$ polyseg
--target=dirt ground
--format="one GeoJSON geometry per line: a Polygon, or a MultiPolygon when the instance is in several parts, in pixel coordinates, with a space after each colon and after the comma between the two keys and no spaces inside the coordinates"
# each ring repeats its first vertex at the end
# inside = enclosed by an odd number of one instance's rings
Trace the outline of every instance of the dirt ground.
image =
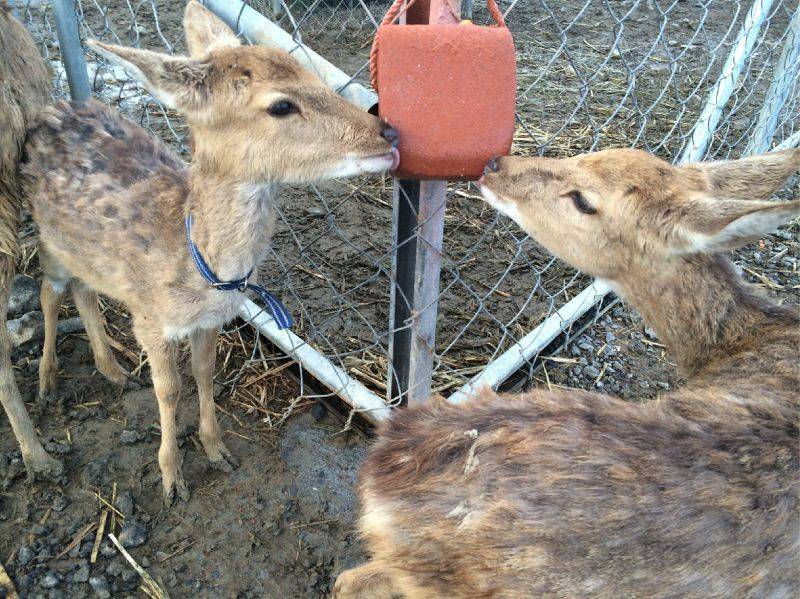
{"type": "MultiPolygon", "coordinates": [[[[57,402],[41,409],[35,406],[37,366],[42,344],[37,334],[16,349],[13,358],[23,395],[49,451],[62,459],[67,467],[62,481],[26,484],[20,456],[6,419],[0,415],[0,559],[23,598],[144,597],[139,576],[104,537],[94,558],[96,527],[104,517],[132,555],[172,597],[236,597],[309,598],[327,596],[338,573],[365,558],[354,530],[356,474],[369,442],[359,431],[343,431],[344,422],[290,377],[285,360],[256,345],[248,327],[228,333],[219,344],[216,393],[226,443],[243,465],[230,476],[210,469],[197,439],[197,394],[184,357],[184,387],[179,416],[185,476],[193,494],[189,502],[164,509],[156,458],[160,431],[147,367],[132,339],[124,311],[109,303],[104,307],[123,362],[143,379],[141,389],[117,390],[95,372],[86,337],[79,331],[61,335],[58,348],[61,364],[57,402]]],[[[392,195],[388,183],[355,181],[286,191],[274,252],[265,266],[265,280],[284,297],[305,336],[379,394],[384,377],[392,195]]],[[[453,186],[448,202],[445,267],[438,336],[442,362],[434,383],[440,391],[449,391],[477,372],[489,357],[535,325],[548,310],[579,290],[586,280],[550,257],[482,203],[471,186],[453,186]],[[509,334],[498,339],[498,321],[509,334]]],[[[509,20],[520,54],[520,102],[532,136],[519,137],[514,152],[560,155],[598,145],[627,145],[641,123],[630,105],[601,127],[627,89],[619,61],[605,63],[602,48],[614,34],[613,28],[599,27],[609,4],[597,1],[570,35],[581,40],[575,65],[559,59],[549,71],[543,57],[561,42],[547,27],[542,3],[521,1],[509,20]],[[570,107],[561,100],[577,93],[582,83],[575,73],[588,73],[601,68],[590,101],[594,117],[578,115],[567,128],[560,128],[570,107]]],[[[619,303],[559,346],[549,348],[543,361],[511,378],[506,387],[514,392],[534,385],[603,390],[633,401],[648,400],[680,383],[666,350],[638,316],[619,303]]],[[[800,307],[800,225],[793,224],[734,256],[749,281],[780,301],[800,307]]],[[[342,10],[317,6],[318,17],[303,22],[304,40],[349,73],[363,65],[372,29],[359,18],[343,18],[342,10]]],[[[134,28],[126,27],[127,2],[112,2],[107,13],[123,44],[138,36],[144,46],[163,48],[162,36],[180,52],[180,2],[137,3],[134,28]],[[146,20],[157,5],[159,27],[146,20]]],[[[648,114],[645,137],[666,158],[676,152],[672,142],[658,144],[675,110],[698,110],[693,99],[684,107],[666,102],[667,112],[648,114]]],[[[657,25],[643,7],[623,35],[634,59],[643,49],[632,42],[652,36],[657,25]]],[[[136,117],[185,152],[180,120],[170,116],[176,139],[152,106],[136,117]]],[[[682,45],[687,21],[697,17],[695,2],[677,2],[666,38],[682,45]]],[[[25,226],[22,271],[37,277],[34,229],[25,226]]],[[[698,99],[707,83],[682,72],[673,97],[699,86],[698,99]]],[[[643,78],[654,85],[665,77],[658,49],[643,78]]],[[[712,5],[704,32],[713,41],[725,20],[712,5]]],[[[585,4],[582,0],[557,3],[565,22],[585,4]]],[[[105,21],[86,4],[86,18],[95,32],[104,31],[105,21]]],[[[11,317],[35,316],[39,308],[33,299],[11,317]]],[[[686,61],[703,59],[693,43],[686,61]]],[[[76,315],[69,305],[62,314],[65,321],[76,315]]],[[[376,15],[384,6],[368,3],[376,15]]]]}
{"type": "MultiPolygon", "coordinates": [[[[250,414],[232,401],[224,384],[216,386],[226,444],[242,465],[230,476],[211,469],[197,438],[197,403],[187,355],[181,364],[185,385],[178,416],[184,472],[193,492],[190,502],[163,508],[157,457],[159,438],[157,407],[145,367],[143,388],[125,391],[115,388],[96,373],[87,339],[81,333],[60,337],[58,349],[62,374],[55,402],[38,410],[35,405],[38,338],[20,346],[14,356],[23,396],[36,420],[47,450],[64,461],[66,468],[62,480],[29,485],[25,480],[18,449],[5,418],[0,423],[0,556],[22,597],[142,596],[139,577],[106,538],[92,561],[97,525],[105,511],[115,521],[106,532],[114,532],[171,597],[319,597],[327,595],[337,573],[364,558],[353,530],[355,473],[366,449],[365,439],[356,432],[342,432],[342,422],[328,415],[321,404],[302,406],[279,430],[265,425],[262,416],[250,414]]],[[[297,384],[287,375],[277,374],[273,386],[275,395],[266,402],[290,403],[298,394],[297,384]]],[[[110,328],[127,327],[127,323],[111,320],[110,328]]],[[[126,365],[134,371],[138,363],[129,359],[126,365]]],[[[225,381],[224,371],[216,380],[225,381]]]]}

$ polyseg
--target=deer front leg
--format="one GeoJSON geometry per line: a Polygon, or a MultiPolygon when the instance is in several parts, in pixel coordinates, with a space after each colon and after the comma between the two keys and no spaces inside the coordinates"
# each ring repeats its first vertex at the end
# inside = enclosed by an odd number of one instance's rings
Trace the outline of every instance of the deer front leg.
{"type": "Polygon", "coordinates": [[[63,464],[47,454],[37,436],[18,389],[7,349],[10,345],[5,327],[5,318],[1,323],[0,336],[5,339],[0,340],[0,368],[0,401],[7,415],[15,436],[20,446],[22,456],[28,475],[28,479],[32,481],[40,476],[48,478],[58,478],[63,471],[63,464]]]}
{"type": "Polygon", "coordinates": [[[191,357],[193,373],[197,384],[199,400],[199,435],[206,453],[213,467],[225,472],[230,472],[238,466],[238,462],[231,454],[222,441],[220,428],[217,421],[213,393],[213,380],[216,352],[216,342],[218,335],[218,329],[197,329],[190,335],[191,357]]]}
{"type": "Polygon", "coordinates": [[[3,281],[0,285],[0,401],[7,415],[14,434],[20,446],[22,456],[30,481],[40,476],[56,479],[63,471],[63,464],[47,454],[37,436],[32,422],[21,398],[10,359],[11,344],[6,327],[8,299],[14,265],[13,258],[4,255],[0,260],[6,259],[7,263],[2,265],[3,281]]]}
{"type": "Polygon", "coordinates": [[[42,309],[44,316],[44,341],[42,357],[39,366],[39,381],[38,404],[43,405],[46,401],[48,396],[55,391],[58,366],[56,350],[58,315],[66,290],[66,283],[59,280],[54,280],[45,275],[42,285],[40,296],[42,309]]]}
{"type": "Polygon", "coordinates": [[[181,387],[180,375],[177,362],[177,344],[156,333],[148,334],[137,330],[136,334],[149,359],[154,387],[159,409],[161,432],[161,443],[158,456],[162,477],[164,501],[167,506],[172,505],[178,498],[185,501],[189,500],[189,492],[182,474],[181,459],[177,443],[176,424],[176,413],[181,387]]]}
{"type": "Polygon", "coordinates": [[[73,280],[71,288],[74,300],[85,328],[93,353],[97,370],[110,381],[118,385],[124,385],[128,380],[129,374],[118,362],[111,349],[109,341],[104,325],[104,320],[99,308],[99,303],[97,293],[77,280],[73,280]]]}

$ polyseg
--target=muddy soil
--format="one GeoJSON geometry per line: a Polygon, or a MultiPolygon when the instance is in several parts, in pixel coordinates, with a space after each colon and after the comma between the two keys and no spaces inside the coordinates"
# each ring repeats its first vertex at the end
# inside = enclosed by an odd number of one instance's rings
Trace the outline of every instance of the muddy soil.
{"type": "MultiPolygon", "coordinates": [[[[114,388],[94,371],[88,343],[80,334],[61,339],[59,351],[63,373],[57,397],[59,404],[39,411],[39,429],[49,451],[60,456],[67,467],[62,481],[27,485],[21,470],[19,453],[5,419],[0,424],[0,476],[5,481],[0,498],[0,555],[22,597],[142,596],[140,579],[107,540],[102,541],[96,561],[90,563],[96,530],[85,530],[100,520],[110,501],[119,509],[115,531],[139,564],[145,567],[172,597],[319,597],[327,595],[337,574],[364,558],[353,531],[356,470],[367,447],[361,435],[346,431],[319,406],[294,415],[279,431],[265,431],[259,420],[238,412],[221,397],[221,409],[235,416],[220,415],[226,444],[242,464],[232,475],[211,470],[197,438],[197,402],[187,363],[183,368],[186,384],[179,411],[184,473],[193,493],[190,501],[164,509],[157,460],[159,437],[157,406],[151,387],[127,391],[114,388]],[[86,534],[80,542],[72,543],[82,532],[86,534]]],[[[23,395],[33,413],[36,360],[25,356],[18,358],[23,395]]],[[[298,390],[288,378],[276,400],[291,400],[298,390]]]]}

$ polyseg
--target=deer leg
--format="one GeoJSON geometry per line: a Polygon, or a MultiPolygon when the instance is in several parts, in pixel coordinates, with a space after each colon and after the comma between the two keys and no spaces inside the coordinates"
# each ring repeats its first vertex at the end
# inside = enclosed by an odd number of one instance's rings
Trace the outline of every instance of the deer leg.
{"type": "Polygon", "coordinates": [[[164,501],[168,507],[178,499],[188,501],[189,493],[181,469],[181,458],[177,444],[176,423],[176,413],[181,387],[180,374],[178,370],[177,357],[178,348],[176,343],[168,340],[159,334],[144,334],[137,329],[137,336],[149,359],[154,387],[159,409],[161,432],[161,443],[158,456],[162,478],[164,501]]]}
{"type": "Polygon", "coordinates": [[[118,385],[123,385],[127,382],[129,374],[118,362],[111,349],[104,325],[104,319],[99,309],[99,302],[96,292],[75,279],[72,284],[72,292],[75,303],[86,330],[94,357],[97,370],[110,381],[118,385]]]}
{"type": "Polygon", "coordinates": [[[60,280],[50,279],[46,273],[42,284],[40,296],[42,309],[44,316],[44,338],[43,351],[39,367],[39,383],[38,402],[41,406],[46,403],[47,398],[55,391],[58,367],[58,360],[56,354],[58,315],[66,291],[67,283],[60,280]]]}
{"type": "Polygon", "coordinates": [[[19,444],[23,460],[30,480],[42,476],[56,479],[63,471],[62,463],[48,455],[41,444],[18,389],[10,359],[11,344],[6,327],[8,302],[14,271],[14,257],[4,253],[0,258],[2,262],[2,281],[0,281],[0,401],[7,415],[14,434],[19,444]]]}
{"type": "Polygon", "coordinates": [[[199,435],[204,448],[212,466],[225,472],[230,472],[238,466],[238,462],[231,454],[222,441],[220,428],[216,416],[215,404],[213,394],[213,380],[216,352],[216,342],[218,335],[218,329],[196,329],[190,336],[192,370],[197,384],[199,400],[199,435]]]}
{"type": "Polygon", "coordinates": [[[397,596],[404,596],[394,577],[392,570],[379,561],[371,561],[359,567],[344,571],[336,580],[333,593],[333,599],[392,599],[397,596]]]}

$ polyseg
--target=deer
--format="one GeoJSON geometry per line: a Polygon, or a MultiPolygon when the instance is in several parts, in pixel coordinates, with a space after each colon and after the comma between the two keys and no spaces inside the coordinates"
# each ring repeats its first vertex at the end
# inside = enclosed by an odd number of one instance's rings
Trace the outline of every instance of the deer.
{"type": "Polygon", "coordinates": [[[24,465],[30,481],[38,478],[57,479],[63,471],[63,464],[45,451],[38,437],[17,385],[11,361],[11,343],[6,326],[10,295],[20,253],[19,236],[19,215],[22,201],[18,173],[18,165],[28,130],[39,111],[50,102],[50,76],[33,40],[23,25],[15,19],[5,0],[0,0],[0,401],[8,417],[14,434],[19,444],[24,465]]]}
{"type": "Polygon", "coordinates": [[[176,409],[182,385],[177,361],[179,342],[188,339],[199,400],[199,438],[212,466],[227,473],[239,465],[222,440],[212,389],[217,337],[221,326],[235,317],[271,238],[279,186],[384,172],[398,165],[397,134],[390,126],[345,100],[283,50],[241,44],[233,30],[195,0],[185,5],[184,24],[189,56],[173,56],[89,40],[89,46],[111,63],[122,67],[158,100],[186,117],[195,150],[188,166],[163,143],[96,100],[59,103],[44,110],[30,131],[21,168],[24,192],[40,231],[40,260],[44,274],[41,293],[45,333],[39,372],[39,396],[45,400],[54,392],[57,376],[56,327],[59,308],[69,288],[84,324],[98,372],[114,384],[125,385],[129,375],[112,352],[98,304],[98,292],[119,301],[131,312],[133,333],[148,357],[159,412],[161,436],[158,458],[166,505],[190,499],[176,439],[176,409]]]}
{"type": "Polygon", "coordinates": [[[441,398],[396,410],[380,430],[359,474],[360,532],[372,560],[340,575],[333,589],[336,599],[583,597],[796,597],[800,592],[800,460],[798,426],[800,399],[800,319],[796,310],[776,305],[743,281],[724,252],[755,241],[800,214],[800,201],[767,201],[800,166],[800,150],[792,149],[736,160],[674,165],[636,149],[610,149],[567,158],[503,157],[489,161],[479,185],[484,201],[513,220],[545,249],[585,273],[604,280],[642,315],[673,355],[686,383],[646,403],[633,403],[599,392],[554,387],[507,395],[483,387],[457,406],[441,398]]]}

